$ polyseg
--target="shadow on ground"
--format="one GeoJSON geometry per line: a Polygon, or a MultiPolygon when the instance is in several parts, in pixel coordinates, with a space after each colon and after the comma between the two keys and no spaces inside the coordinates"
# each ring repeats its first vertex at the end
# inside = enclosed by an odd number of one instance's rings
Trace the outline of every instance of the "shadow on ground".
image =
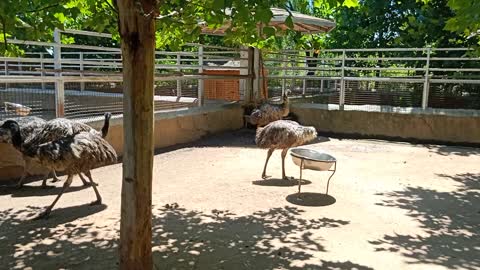
{"type": "Polygon", "coordinates": [[[457,146],[435,145],[425,145],[425,147],[427,147],[431,153],[433,153],[445,156],[454,155],[461,156],[480,155],[480,148],[468,147],[457,146]]]}
{"type": "MultiPolygon", "coordinates": [[[[178,208],[163,208],[154,210],[153,227],[153,249],[155,269],[272,269],[277,268],[300,269],[372,269],[349,261],[331,261],[320,259],[319,253],[326,252],[322,238],[314,236],[314,232],[349,225],[348,221],[325,218],[305,219],[301,217],[303,211],[294,207],[286,207],[257,212],[247,216],[237,216],[229,212],[215,210],[208,213],[178,208]],[[307,260],[311,260],[305,265],[296,265],[307,260]]],[[[7,269],[34,267],[40,269],[118,269],[118,218],[103,219],[111,222],[99,225],[81,218],[101,212],[106,206],[91,206],[83,205],[54,210],[49,220],[28,221],[42,209],[33,207],[17,211],[11,209],[0,212],[0,238],[2,242],[0,249],[0,264],[7,269]]]]}
{"type": "Polygon", "coordinates": [[[334,197],[327,194],[322,193],[300,192],[302,193],[297,193],[291,194],[286,197],[286,200],[290,203],[297,205],[304,206],[311,206],[315,207],[324,206],[328,206],[333,204],[337,201],[334,197]]]}
{"type": "Polygon", "coordinates": [[[473,174],[468,173],[455,175],[439,175],[454,180],[457,184],[457,190],[450,192],[444,192],[418,187],[409,187],[404,190],[381,194],[376,194],[386,197],[379,205],[391,207],[398,207],[408,211],[407,215],[417,220],[423,232],[418,235],[408,235],[400,234],[386,235],[381,239],[369,242],[376,246],[376,250],[399,253],[408,258],[408,262],[412,264],[422,263],[427,264],[440,265],[453,269],[459,268],[472,270],[480,268],[480,258],[479,254],[480,246],[480,174],[473,174]]]}
{"type": "MultiPolygon", "coordinates": [[[[159,154],[177,150],[185,148],[218,147],[230,147],[253,148],[257,148],[255,141],[255,130],[243,128],[239,130],[210,135],[207,136],[197,141],[191,143],[183,144],[179,144],[174,146],[162,148],[155,151],[155,154],[159,154]]],[[[319,136],[313,141],[306,144],[305,145],[320,143],[329,141],[330,139],[326,137],[319,136]]]]}
{"type": "MultiPolygon", "coordinates": [[[[298,179],[288,180],[276,178],[271,178],[267,179],[263,179],[252,181],[252,184],[262,186],[271,186],[288,187],[297,186],[298,184],[298,179]]],[[[306,185],[311,184],[311,181],[302,179],[301,181],[301,185],[306,185]]]]}

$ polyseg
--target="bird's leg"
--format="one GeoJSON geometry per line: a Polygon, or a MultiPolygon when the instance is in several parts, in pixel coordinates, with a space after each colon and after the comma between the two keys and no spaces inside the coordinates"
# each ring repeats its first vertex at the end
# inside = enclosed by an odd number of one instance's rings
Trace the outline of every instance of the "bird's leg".
{"type": "Polygon", "coordinates": [[[85,174],[88,178],[92,187],[93,188],[96,195],[97,200],[91,203],[91,205],[99,205],[103,202],[102,201],[101,195],[100,195],[96,186],[96,184],[93,180],[90,171],[87,171],[85,174]]]}
{"type": "Polygon", "coordinates": [[[281,154],[282,162],[282,179],[287,180],[293,180],[293,177],[287,177],[285,173],[285,158],[287,153],[289,149],[290,148],[285,148],[287,149],[283,149],[281,154]]]}
{"type": "Polygon", "coordinates": [[[56,198],[50,206],[48,206],[46,210],[35,219],[48,218],[49,215],[52,209],[65,191],[70,185],[72,181],[73,177],[73,174],[69,174],[66,180],[60,193],[61,194],[58,194],[56,198]]]}
{"type": "MultiPolygon", "coordinates": [[[[86,180],[85,179],[82,174],[83,173],[80,173],[78,174],[82,182],[83,182],[83,186],[90,186],[91,184],[91,183],[86,180]]],[[[99,184],[92,182],[93,185],[97,185],[96,186],[99,184]]]]}
{"type": "Polygon", "coordinates": [[[54,170],[52,170],[53,179],[52,179],[51,183],[54,183],[60,181],[60,180],[56,174],[56,171],[54,170]]]}
{"type": "MultiPolygon", "coordinates": [[[[47,188],[51,188],[54,186],[47,186],[47,180],[50,174],[50,171],[46,173],[42,182],[42,186],[40,186],[44,189],[47,188]]],[[[53,170],[52,172],[54,172],[53,170]]]]}
{"type": "Polygon", "coordinates": [[[264,167],[263,173],[262,174],[262,178],[265,179],[269,178],[271,176],[267,176],[266,174],[266,170],[269,159],[271,156],[274,150],[275,149],[269,149],[267,155],[266,161],[264,167]]]}
{"type": "Polygon", "coordinates": [[[23,187],[23,183],[27,175],[27,171],[25,166],[22,174],[22,175],[17,184],[16,187],[19,189],[23,187]]]}
{"type": "Polygon", "coordinates": [[[16,187],[19,188],[21,188],[23,185],[23,183],[28,173],[27,174],[27,169],[29,166],[30,162],[30,158],[24,158],[24,164],[23,171],[22,175],[19,180],[16,187]]]}

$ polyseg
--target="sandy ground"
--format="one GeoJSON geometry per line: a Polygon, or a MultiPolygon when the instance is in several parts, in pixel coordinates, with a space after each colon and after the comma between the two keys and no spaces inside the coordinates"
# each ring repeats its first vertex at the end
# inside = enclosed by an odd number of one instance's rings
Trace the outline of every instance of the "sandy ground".
{"type": "MultiPolygon", "coordinates": [[[[214,136],[191,145],[169,149],[155,156],[153,192],[154,216],[153,221],[154,257],[155,269],[480,269],[480,149],[437,146],[427,146],[379,141],[323,139],[307,147],[328,151],[338,159],[338,170],[332,179],[328,196],[324,195],[328,172],[304,171],[303,200],[297,200],[295,183],[278,179],[281,175],[280,152],[274,152],[267,172],[274,177],[265,181],[260,178],[266,152],[253,146],[253,131],[242,131],[214,136]],[[177,203],[179,208],[165,207],[177,203]]],[[[62,184],[56,183],[55,188],[44,190],[39,187],[40,182],[32,182],[19,191],[5,186],[0,189],[0,269],[114,269],[118,267],[118,249],[121,179],[121,164],[93,170],[93,174],[103,198],[104,206],[88,206],[95,198],[92,188],[83,188],[79,179],[74,179],[73,187],[62,198],[48,220],[34,221],[30,220],[54,199],[62,184]]],[[[287,156],[287,174],[298,177],[300,171],[287,156]]]]}

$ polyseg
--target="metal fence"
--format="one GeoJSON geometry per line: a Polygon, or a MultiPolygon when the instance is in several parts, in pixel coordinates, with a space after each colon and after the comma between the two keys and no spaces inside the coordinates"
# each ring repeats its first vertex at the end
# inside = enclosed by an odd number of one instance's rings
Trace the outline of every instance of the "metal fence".
{"type": "MultiPolygon", "coordinates": [[[[19,57],[0,57],[0,106],[5,107],[0,113],[0,119],[21,115],[34,115],[49,119],[56,117],[81,118],[97,117],[107,111],[117,114],[123,113],[123,88],[121,75],[122,67],[121,50],[117,48],[67,44],[61,43],[61,34],[78,34],[96,36],[100,38],[111,38],[108,34],[71,30],[64,32],[56,30],[54,43],[17,40],[8,40],[29,52],[19,57]]],[[[235,100],[243,100],[245,91],[245,82],[241,90],[239,81],[246,81],[248,71],[246,50],[234,48],[188,44],[182,52],[159,51],[155,52],[155,65],[154,106],[156,111],[168,110],[222,103],[233,100],[215,93],[225,91],[219,87],[218,81],[237,81],[235,100]],[[174,76],[164,76],[173,72],[174,76]]]]}
{"type": "Polygon", "coordinates": [[[309,101],[316,103],[338,105],[338,109],[355,110],[380,111],[381,107],[463,109],[480,110],[480,58],[473,56],[471,50],[464,48],[410,48],[408,49],[358,49],[307,51],[300,51],[296,50],[277,52],[266,52],[263,56],[267,74],[263,79],[268,81],[269,96],[280,96],[284,91],[289,90],[295,95],[302,97],[309,97],[309,101]]]}

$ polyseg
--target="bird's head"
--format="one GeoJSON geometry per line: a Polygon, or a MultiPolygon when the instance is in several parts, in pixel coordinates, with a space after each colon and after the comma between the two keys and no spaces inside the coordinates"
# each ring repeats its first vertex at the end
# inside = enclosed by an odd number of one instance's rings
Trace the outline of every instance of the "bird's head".
{"type": "Polygon", "coordinates": [[[249,120],[250,118],[250,123],[253,125],[257,125],[259,121],[262,117],[262,111],[258,109],[255,109],[251,114],[249,120]]]}
{"type": "Polygon", "coordinates": [[[304,127],[303,132],[304,136],[303,136],[306,142],[308,142],[316,139],[317,137],[317,133],[316,129],[312,126],[306,126],[308,127],[304,127]]]}
{"type": "Polygon", "coordinates": [[[15,121],[11,120],[6,120],[0,127],[0,143],[8,143],[12,144],[16,147],[20,147],[22,143],[22,137],[21,137],[19,124],[15,121]]]}

